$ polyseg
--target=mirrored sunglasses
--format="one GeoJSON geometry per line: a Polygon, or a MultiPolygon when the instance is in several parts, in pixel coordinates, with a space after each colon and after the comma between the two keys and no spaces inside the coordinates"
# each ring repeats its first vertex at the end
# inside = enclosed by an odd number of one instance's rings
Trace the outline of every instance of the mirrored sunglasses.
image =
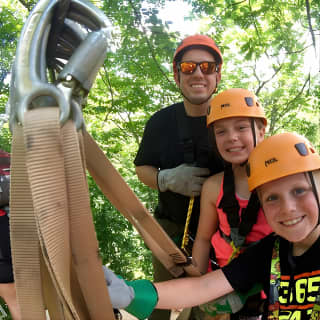
{"type": "Polygon", "coordinates": [[[178,66],[179,71],[180,71],[185,74],[192,74],[196,71],[197,67],[198,66],[199,66],[202,73],[205,74],[211,74],[217,71],[217,66],[216,62],[208,61],[197,62],[189,61],[183,61],[185,62],[181,62],[178,66]]]}

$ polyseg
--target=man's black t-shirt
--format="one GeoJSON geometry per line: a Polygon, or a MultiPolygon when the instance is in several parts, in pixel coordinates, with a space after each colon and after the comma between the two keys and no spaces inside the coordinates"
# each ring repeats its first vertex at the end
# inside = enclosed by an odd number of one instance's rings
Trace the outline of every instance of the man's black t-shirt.
{"type": "MultiPolygon", "coordinates": [[[[320,293],[320,261],[318,258],[320,247],[320,238],[302,255],[293,257],[290,264],[289,252],[292,250],[291,244],[284,239],[280,238],[279,252],[281,276],[279,294],[280,311],[279,316],[279,320],[292,319],[299,319],[300,320],[309,319],[316,296],[320,293]]],[[[261,283],[267,296],[267,301],[270,301],[270,270],[275,239],[278,237],[272,234],[259,241],[258,243],[248,248],[237,258],[233,260],[226,266],[222,268],[223,272],[233,288],[237,291],[244,292],[248,291],[255,283],[261,283]]],[[[266,319],[267,305],[266,305],[264,317],[266,319]]]]}
{"type": "MultiPolygon", "coordinates": [[[[208,130],[206,126],[206,116],[198,117],[189,117],[185,114],[183,103],[178,103],[165,108],[155,113],[147,122],[142,140],[137,154],[134,163],[137,166],[149,165],[160,169],[165,169],[174,168],[185,162],[184,144],[181,137],[181,127],[179,130],[179,121],[178,117],[182,115],[188,123],[191,138],[193,142],[193,154],[197,167],[209,168],[212,174],[223,171],[223,163],[213,151],[209,141],[208,130]],[[179,113],[179,108],[184,111],[179,113]]],[[[180,224],[184,224],[188,209],[189,197],[168,191],[166,192],[159,192],[159,202],[155,212],[156,218],[166,218],[180,224]]],[[[195,236],[200,210],[200,202],[198,196],[195,199],[190,226],[192,232],[195,236]]]]}

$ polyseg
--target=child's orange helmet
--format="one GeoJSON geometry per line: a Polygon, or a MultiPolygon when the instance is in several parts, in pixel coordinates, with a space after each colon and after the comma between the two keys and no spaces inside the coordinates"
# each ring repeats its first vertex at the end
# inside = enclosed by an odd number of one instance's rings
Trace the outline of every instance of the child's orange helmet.
{"type": "Polygon", "coordinates": [[[252,191],[263,184],[286,176],[304,172],[308,172],[320,169],[320,157],[319,155],[307,139],[297,134],[291,133],[282,133],[268,138],[260,143],[251,153],[248,160],[247,170],[249,190],[252,191]]]}
{"type": "Polygon", "coordinates": [[[255,94],[248,90],[240,88],[232,88],[224,91],[215,96],[211,101],[210,106],[208,110],[207,121],[207,126],[209,126],[216,121],[222,119],[234,117],[242,117],[257,118],[261,118],[264,124],[267,125],[267,119],[263,108],[260,104],[255,94]]]}

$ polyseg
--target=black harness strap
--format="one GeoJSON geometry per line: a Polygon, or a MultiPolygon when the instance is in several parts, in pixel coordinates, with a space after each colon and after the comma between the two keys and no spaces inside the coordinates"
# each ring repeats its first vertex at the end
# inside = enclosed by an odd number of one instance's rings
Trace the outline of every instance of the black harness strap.
{"type": "Polygon", "coordinates": [[[235,191],[234,176],[231,164],[227,164],[224,171],[223,192],[223,196],[220,202],[219,207],[220,208],[227,214],[227,219],[231,229],[232,228],[238,227],[240,222],[239,213],[238,213],[240,208],[239,204],[236,198],[235,197],[235,191]]]}
{"type": "Polygon", "coordinates": [[[233,171],[231,165],[227,165],[224,172],[223,192],[223,196],[218,207],[226,213],[228,222],[231,230],[230,236],[225,235],[221,230],[219,230],[225,240],[229,239],[228,243],[233,242],[237,248],[244,246],[246,236],[247,236],[256,222],[258,213],[260,207],[260,203],[256,193],[255,192],[251,194],[248,204],[246,208],[242,210],[241,215],[241,223],[240,220],[239,213],[240,207],[238,202],[235,196],[235,191],[234,176],[233,171]]]}
{"type": "MultiPolygon", "coordinates": [[[[184,163],[191,164],[195,165],[199,167],[210,167],[210,163],[213,162],[214,157],[214,153],[213,148],[209,148],[209,133],[204,140],[203,136],[199,139],[196,134],[191,117],[187,116],[183,102],[182,104],[177,105],[176,112],[177,128],[178,126],[179,143],[180,147],[183,152],[184,163]]],[[[205,117],[203,117],[203,121],[205,121],[205,117]]]]}
{"type": "Polygon", "coordinates": [[[178,129],[179,139],[179,143],[182,148],[183,152],[184,163],[192,164],[196,162],[195,155],[194,144],[193,140],[191,124],[189,117],[187,117],[184,106],[183,104],[179,104],[176,109],[176,116],[178,129]]]}

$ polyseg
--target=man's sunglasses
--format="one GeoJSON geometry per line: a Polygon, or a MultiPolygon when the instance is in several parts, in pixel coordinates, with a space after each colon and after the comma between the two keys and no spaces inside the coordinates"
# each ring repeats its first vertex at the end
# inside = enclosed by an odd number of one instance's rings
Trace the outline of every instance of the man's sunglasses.
{"type": "Polygon", "coordinates": [[[199,66],[202,73],[205,74],[211,74],[217,71],[217,63],[215,62],[207,61],[197,62],[189,61],[185,61],[178,64],[178,70],[185,74],[193,74],[196,70],[198,66],[199,66]]]}

